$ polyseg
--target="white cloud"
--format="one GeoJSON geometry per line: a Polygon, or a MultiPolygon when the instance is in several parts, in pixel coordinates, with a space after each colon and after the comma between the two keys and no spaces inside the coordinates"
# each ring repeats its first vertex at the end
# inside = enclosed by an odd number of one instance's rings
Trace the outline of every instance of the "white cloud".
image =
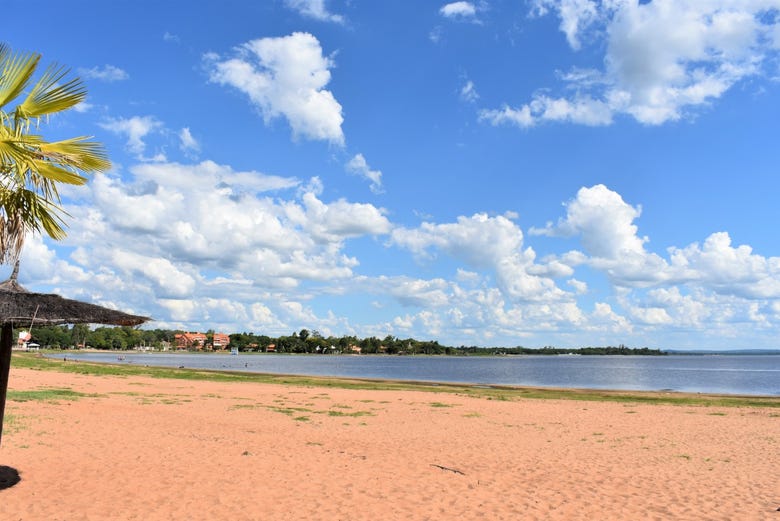
{"type": "Polygon", "coordinates": [[[535,0],[535,8],[534,13],[542,16],[547,14],[550,10],[557,11],[561,20],[560,25],[560,29],[565,35],[570,46],[574,49],[580,49],[579,33],[583,30],[587,28],[598,19],[600,15],[598,2],[591,0],[535,0]]]}
{"type": "Polygon", "coordinates": [[[565,219],[560,219],[556,226],[549,224],[545,229],[530,229],[531,235],[566,236],[580,236],[586,252],[595,257],[611,259],[618,259],[628,254],[644,254],[644,243],[648,240],[637,236],[638,227],[632,222],[641,215],[641,208],[629,206],[619,194],[602,185],[596,185],[589,188],[581,188],[574,199],[566,204],[567,214],[565,219]]]}
{"type": "Polygon", "coordinates": [[[446,18],[457,19],[473,19],[476,15],[476,8],[472,2],[462,1],[457,1],[446,4],[440,8],[439,13],[446,18]]]}
{"type": "Polygon", "coordinates": [[[338,242],[346,238],[367,235],[382,235],[390,232],[390,223],[384,215],[385,211],[370,204],[348,202],[342,199],[328,204],[323,203],[312,193],[307,193],[302,197],[303,207],[296,205],[287,206],[288,216],[292,222],[301,224],[311,235],[316,241],[333,242],[338,242]]]}
{"type": "Polygon", "coordinates": [[[519,110],[505,105],[500,109],[485,109],[479,112],[479,119],[483,121],[487,121],[495,126],[503,124],[512,124],[524,128],[534,126],[537,122],[535,117],[531,112],[530,105],[524,105],[519,110]]]}
{"type": "Polygon", "coordinates": [[[79,113],[86,113],[93,109],[94,107],[95,106],[91,104],[83,101],[73,107],[73,110],[79,113]]]}
{"type": "Polygon", "coordinates": [[[191,295],[195,287],[196,281],[192,276],[184,272],[167,259],[149,256],[125,250],[113,249],[110,264],[126,274],[137,273],[149,280],[157,289],[157,294],[165,298],[181,298],[191,295]]]}
{"type": "Polygon", "coordinates": [[[595,126],[608,125],[612,123],[613,111],[607,103],[587,97],[570,100],[561,98],[553,98],[543,95],[536,95],[530,103],[516,110],[506,105],[500,109],[487,109],[480,111],[479,116],[480,120],[487,121],[494,125],[508,123],[525,128],[534,126],[543,121],[567,122],[595,126]]]}
{"type": "Polygon", "coordinates": [[[346,21],[343,16],[330,13],[325,5],[325,0],[285,0],[285,5],[290,8],[298,11],[301,15],[321,21],[332,22],[342,24],[346,21]]]}
{"type": "MultiPolygon", "coordinates": [[[[655,253],[645,250],[649,238],[640,236],[635,221],[641,214],[641,209],[627,204],[619,194],[600,184],[592,187],[580,189],[575,198],[566,204],[566,217],[541,229],[531,228],[530,235],[578,237],[586,253],[570,252],[557,258],[557,262],[572,267],[585,264],[605,273],[618,288],[671,288],[686,287],[703,294],[714,294],[745,299],[780,299],[780,257],[766,257],[755,254],[750,246],[744,245],[733,247],[728,232],[712,233],[702,244],[694,243],[682,248],[670,246],[668,260],[655,253]]],[[[635,315],[648,323],[660,320],[661,314],[646,307],[635,315]]],[[[556,259],[547,259],[546,267],[555,266],[556,259]]]]}
{"type": "Polygon", "coordinates": [[[556,300],[567,297],[565,293],[557,287],[550,277],[557,274],[555,269],[535,264],[535,252],[530,248],[523,249],[523,233],[517,225],[504,216],[490,217],[485,214],[476,214],[469,218],[461,216],[456,223],[438,224],[424,223],[417,229],[396,228],[391,234],[392,244],[408,249],[421,258],[430,258],[430,247],[438,249],[474,268],[489,268],[494,272],[498,285],[506,295],[514,299],[525,300],[556,300]]]}
{"type": "Polygon", "coordinates": [[[179,134],[180,144],[180,148],[186,153],[194,153],[196,154],[200,152],[200,145],[198,141],[193,137],[188,127],[185,127],[180,130],[179,134]]]}
{"type": "Polygon", "coordinates": [[[101,67],[94,67],[89,69],[79,68],[79,74],[85,78],[108,82],[120,81],[129,79],[129,74],[122,69],[112,65],[107,64],[101,67]]]}
{"type": "MultiPolygon", "coordinates": [[[[249,330],[278,336],[305,327],[328,333],[384,336],[390,334],[436,339],[453,345],[517,345],[526,342],[565,345],[629,343],[637,345],[681,345],[670,341],[692,331],[721,342],[753,330],[757,338],[772,336],[780,314],[780,258],[761,256],[745,245],[734,245],[726,232],[715,232],[700,243],[667,248],[667,259],[651,251],[637,224],[642,210],[602,185],[581,189],[566,205],[560,221],[532,231],[531,236],[574,237],[581,241],[582,249],[538,258],[511,213],[497,216],[478,214],[443,223],[425,223],[411,229],[392,225],[382,208],[343,199],[325,201],[323,183],[239,171],[205,160],[197,164],[139,163],[123,174],[96,176],[79,205],[65,206],[73,216],[66,258],[35,235],[28,240],[23,259],[23,282],[44,285],[67,296],[102,303],[155,318],[155,328],[249,330]],[[388,245],[424,260],[417,275],[407,268],[383,275],[361,247],[351,251],[351,240],[382,238],[389,234],[388,245]],[[373,324],[356,302],[375,302],[370,315],[379,317],[373,324]],[[612,284],[606,288],[589,277],[594,274],[612,284]]],[[[386,248],[387,258],[400,252],[386,248]]]]}
{"type": "Polygon", "coordinates": [[[331,92],[325,88],[330,81],[333,63],[330,58],[323,56],[320,44],[316,37],[308,33],[297,32],[288,36],[253,40],[240,46],[236,57],[225,60],[214,54],[206,56],[212,82],[234,87],[248,95],[251,101],[261,112],[267,124],[277,117],[283,116],[289,123],[295,137],[301,136],[312,140],[324,140],[337,145],[344,145],[342,108],[331,92]]]}
{"type": "Polygon", "coordinates": [[[583,294],[587,292],[588,287],[587,283],[573,278],[566,281],[566,283],[572,286],[577,294],[583,294]]]}
{"type": "Polygon", "coordinates": [[[549,121],[593,125],[609,125],[617,115],[628,115],[643,124],[656,125],[680,119],[719,98],[741,80],[764,73],[778,55],[775,39],[780,23],[771,13],[780,8],[778,0],[746,2],[719,0],[704,2],[693,0],[658,0],[643,3],[625,0],[594,1],[590,0],[535,0],[532,12],[540,16],[553,12],[561,19],[560,27],[572,49],[579,50],[584,38],[605,49],[604,70],[597,75],[582,76],[577,69],[562,76],[567,88],[574,91],[575,95],[558,97],[536,93],[529,102],[518,107],[506,105],[499,109],[482,110],[479,118],[494,125],[510,124],[526,127],[549,121]]]}
{"type": "Polygon", "coordinates": [[[467,102],[471,103],[475,102],[479,99],[479,95],[476,90],[474,83],[470,80],[468,80],[461,89],[460,94],[461,100],[467,102]]]}
{"type": "Polygon", "coordinates": [[[431,280],[412,279],[408,277],[401,277],[387,278],[381,277],[378,282],[387,282],[384,286],[384,291],[395,298],[405,306],[427,307],[441,307],[450,305],[449,284],[444,280],[439,278],[431,280]]]}
{"type": "MultiPolygon", "coordinates": [[[[132,168],[133,180],[131,184],[110,176],[98,176],[91,185],[93,200],[92,207],[80,207],[72,212],[79,222],[70,235],[70,243],[91,251],[80,259],[89,265],[104,264],[139,270],[144,263],[140,261],[125,265],[137,255],[152,258],[159,257],[195,279],[204,278],[203,270],[214,270],[252,280],[255,285],[268,288],[295,287],[306,281],[323,281],[350,277],[357,261],[343,252],[344,242],[352,238],[386,234],[391,227],[382,210],[371,205],[340,200],[325,204],[312,192],[303,192],[299,199],[273,200],[267,192],[300,187],[298,180],[265,175],[255,172],[234,172],[228,167],[205,161],[194,166],[173,163],[141,164],[132,168]],[[123,262],[113,256],[113,251],[123,251],[123,262]]],[[[163,278],[138,271],[160,286],[155,292],[181,297],[163,284],[163,278]]],[[[144,267],[166,274],[162,267],[149,262],[144,267]]],[[[183,288],[190,287],[179,280],[176,285],[183,288]]]]}
{"type": "Polygon", "coordinates": [[[613,310],[609,304],[602,302],[598,302],[594,305],[594,309],[590,317],[589,323],[585,328],[592,330],[603,330],[623,334],[632,332],[633,327],[630,321],[626,318],[613,310]]]}
{"type": "Polygon", "coordinates": [[[122,176],[108,175],[97,176],[80,195],[81,205],[67,204],[66,209],[73,216],[67,244],[74,250],[68,261],[62,260],[38,238],[32,237],[25,252],[25,277],[39,284],[58,284],[64,295],[102,303],[118,302],[120,308],[155,317],[155,327],[198,328],[204,325],[288,334],[291,327],[314,327],[323,331],[334,328],[343,333],[351,327],[343,316],[316,316],[306,303],[318,286],[335,288],[339,284],[349,284],[360,261],[344,251],[348,240],[387,234],[392,226],[380,207],[343,200],[325,202],[295,179],[239,171],[205,160],[199,164],[139,163],[122,176]]]}
{"type": "Polygon", "coordinates": [[[382,193],[382,172],[378,170],[371,170],[363,155],[358,153],[347,163],[346,167],[348,172],[358,175],[366,179],[370,182],[370,189],[374,194],[382,193]]]}
{"type": "Polygon", "coordinates": [[[670,248],[671,264],[681,281],[690,281],[707,287],[719,293],[734,295],[755,299],[780,299],[780,257],[765,257],[754,254],[750,246],[744,245],[732,248],[730,235],[724,231],[710,235],[701,246],[695,243],[683,248],[670,248]]]}
{"type": "Polygon", "coordinates": [[[128,139],[126,145],[129,151],[141,158],[145,152],[146,148],[145,137],[152,133],[163,129],[163,124],[152,116],[136,116],[129,118],[123,118],[111,119],[99,124],[103,128],[119,135],[125,136],[128,139]]]}

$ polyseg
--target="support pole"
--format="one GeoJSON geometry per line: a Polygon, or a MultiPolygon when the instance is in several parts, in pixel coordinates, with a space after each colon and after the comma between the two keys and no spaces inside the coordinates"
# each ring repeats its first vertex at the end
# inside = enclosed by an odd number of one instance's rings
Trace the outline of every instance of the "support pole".
{"type": "Polygon", "coordinates": [[[13,325],[9,323],[2,325],[2,330],[0,334],[0,445],[2,441],[2,436],[4,416],[11,361],[11,357],[13,342],[13,325]]]}

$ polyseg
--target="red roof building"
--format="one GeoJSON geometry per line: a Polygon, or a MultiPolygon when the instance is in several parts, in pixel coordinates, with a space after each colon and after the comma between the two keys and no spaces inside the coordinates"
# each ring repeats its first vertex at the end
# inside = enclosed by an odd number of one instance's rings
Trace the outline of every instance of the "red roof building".
{"type": "Polygon", "coordinates": [[[213,333],[213,349],[227,349],[230,342],[229,334],[219,333],[213,333]]]}
{"type": "Polygon", "coordinates": [[[203,349],[206,343],[207,339],[206,335],[202,333],[188,332],[189,333],[176,334],[174,338],[174,342],[177,349],[203,349]]]}
{"type": "Polygon", "coordinates": [[[213,333],[211,343],[209,343],[207,335],[203,333],[189,332],[188,333],[176,334],[174,338],[174,344],[177,349],[202,349],[206,348],[215,349],[227,349],[230,339],[228,334],[220,333],[213,333]]]}

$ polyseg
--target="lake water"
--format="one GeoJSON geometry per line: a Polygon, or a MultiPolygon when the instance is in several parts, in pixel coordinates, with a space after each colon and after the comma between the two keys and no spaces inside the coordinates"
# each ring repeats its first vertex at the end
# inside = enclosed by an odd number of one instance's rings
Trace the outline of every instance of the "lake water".
{"type": "Polygon", "coordinates": [[[70,359],[90,361],[204,369],[233,370],[259,373],[346,377],[498,385],[628,390],[667,390],[690,392],[780,396],[780,356],[740,355],[681,355],[658,357],[626,356],[515,356],[493,357],[401,356],[322,356],[198,354],[137,354],[123,353],[82,353],[65,355],[70,359]],[[120,354],[125,360],[118,361],[120,354]]]}

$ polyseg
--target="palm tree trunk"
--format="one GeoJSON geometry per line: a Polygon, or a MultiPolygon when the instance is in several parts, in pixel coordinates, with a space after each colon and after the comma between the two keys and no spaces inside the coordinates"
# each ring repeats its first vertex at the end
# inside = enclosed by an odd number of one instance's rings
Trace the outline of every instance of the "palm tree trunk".
{"type": "Polygon", "coordinates": [[[13,328],[12,324],[8,323],[2,325],[2,331],[0,335],[0,444],[2,440],[4,414],[9,376],[11,361],[11,356],[13,341],[13,328]]]}

